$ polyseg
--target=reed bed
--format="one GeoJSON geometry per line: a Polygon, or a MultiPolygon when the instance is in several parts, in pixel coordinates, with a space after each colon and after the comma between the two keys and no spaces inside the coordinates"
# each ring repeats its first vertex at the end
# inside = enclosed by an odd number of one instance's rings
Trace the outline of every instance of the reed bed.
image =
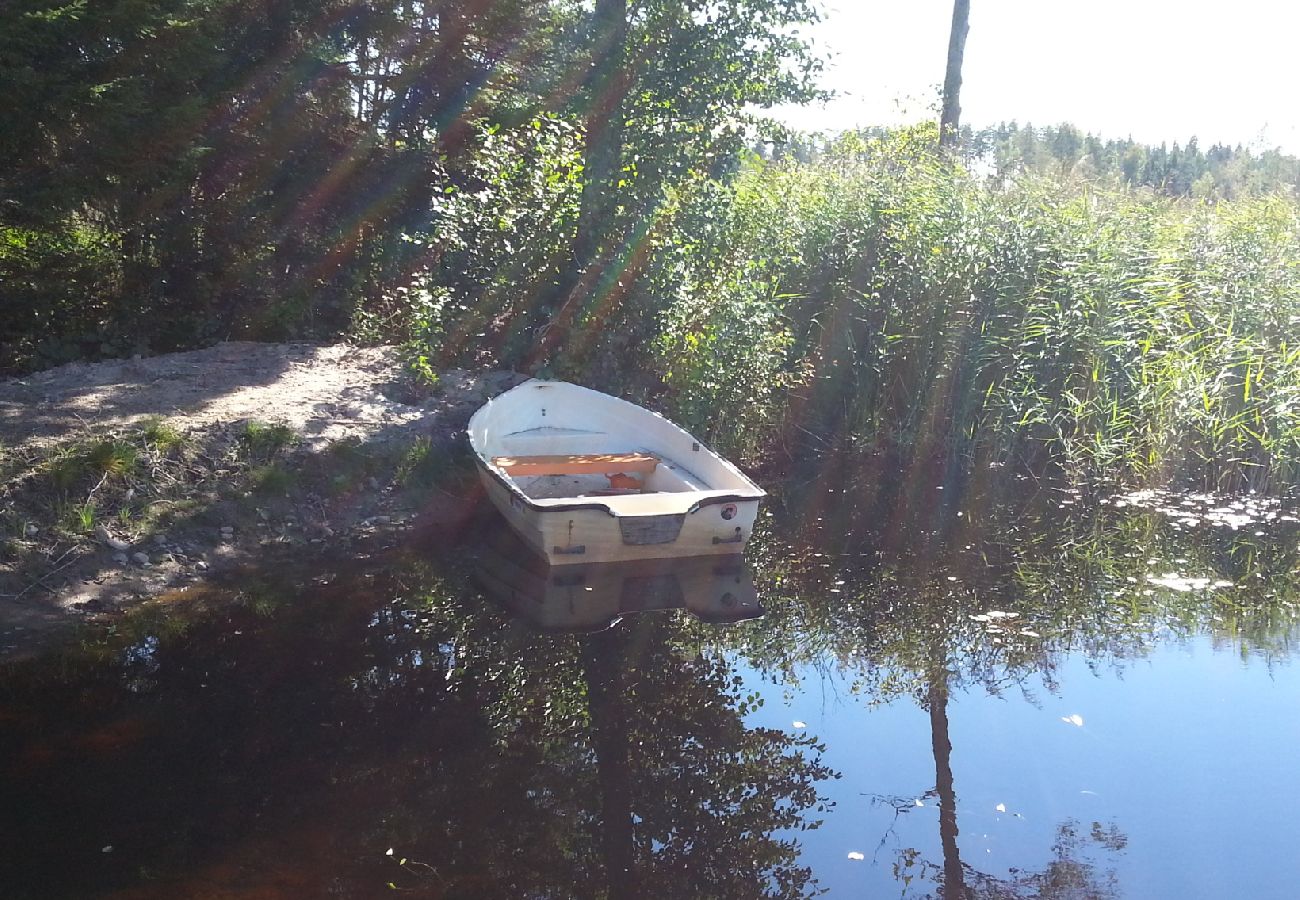
{"type": "Polygon", "coordinates": [[[1300,452],[1300,210],[1293,199],[1263,196],[1216,203],[1172,199],[1075,180],[1031,177],[995,183],[939,157],[925,128],[897,132],[878,139],[844,137],[814,162],[750,160],[726,191],[702,188],[678,200],[677,235],[659,254],[653,276],[672,286],[659,318],[658,371],[678,415],[729,452],[752,457],[783,451],[799,456],[839,453],[935,466],[1012,465],[1051,470],[1076,479],[1284,492],[1296,486],[1300,452]]]}

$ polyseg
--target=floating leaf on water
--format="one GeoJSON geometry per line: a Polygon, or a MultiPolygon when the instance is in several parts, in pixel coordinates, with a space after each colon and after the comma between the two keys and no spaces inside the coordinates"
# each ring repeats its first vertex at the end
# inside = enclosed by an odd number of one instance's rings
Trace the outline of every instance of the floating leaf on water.
{"type": "Polygon", "coordinates": [[[865,859],[865,857],[863,853],[856,851],[852,851],[847,854],[848,859],[856,861],[861,861],[865,859]]]}
{"type": "Polygon", "coordinates": [[[805,722],[797,720],[793,722],[793,727],[800,729],[803,729],[807,727],[805,722]]]}
{"type": "Polygon", "coordinates": [[[1034,631],[1027,629],[1022,629],[1019,633],[1020,635],[1033,638],[1039,638],[1042,636],[1040,634],[1034,631]]]}
{"type": "Polygon", "coordinates": [[[997,812],[1004,813],[1006,812],[1006,807],[1004,803],[1000,803],[996,805],[995,809],[997,812]]]}
{"type": "Polygon", "coordinates": [[[385,855],[391,858],[394,854],[394,849],[390,847],[386,852],[385,855]]]}
{"type": "Polygon", "coordinates": [[[1061,717],[1061,721],[1081,728],[1084,724],[1084,720],[1083,717],[1076,713],[1069,716],[1061,717]]]}
{"type": "Polygon", "coordinates": [[[914,800],[914,807],[923,807],[924,805],[923,801],[919,798],[914,800]]]}

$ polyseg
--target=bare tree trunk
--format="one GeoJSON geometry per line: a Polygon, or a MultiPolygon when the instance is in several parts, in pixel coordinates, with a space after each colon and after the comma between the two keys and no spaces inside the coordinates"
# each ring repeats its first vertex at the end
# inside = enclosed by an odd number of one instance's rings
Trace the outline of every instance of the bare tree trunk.
{"type": "Polygon", "coordinates": [[[960,122],[960,92],[962,81],[962,68],[966,41],[969,28],[969,18],[970,0],[954,0],[954,6],[943,94],[940,127],[940,147],[953,147],[957,144],[960,122]]]}
{"type": "Polygon", "coordinates": [[[612,628],[584,640],[580,658],[589,698],[589,711],[600,792],[600,830],[608,900],[634,900],[641,896],[638,883],[633,822],[632,777],[628,707],[626,693],[628,667],[638,662],[637,646],[643,646],[637,635],[645,635],[644,628],[638,623],[638,632],[622,628],[612,628]]]}
{"type": "Polygon", "coordinates": [[[944,873],[939,895],[944,900],[964,900],[968,896],[964,880],[964,872],[957,843],[958,832],[955,789],[951,763],[952,746],[950,741],[947,711],[948,698],[947,673],[941,666],[931,673],[928,694],[928,704],[931,723],[932,748],[936,767],[936,790],[939,797],[939,813],[940,833],[944,862],[944,873]]]}

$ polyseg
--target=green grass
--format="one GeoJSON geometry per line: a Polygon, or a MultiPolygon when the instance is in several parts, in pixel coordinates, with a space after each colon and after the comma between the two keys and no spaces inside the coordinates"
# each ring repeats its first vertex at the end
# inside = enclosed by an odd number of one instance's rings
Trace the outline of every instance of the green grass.
{"type": "Polygon", "coordinates": [[[298,481],[297,473],[282,463],[276,462],[255,468],[249,472],[249,482],[253,490],[257,493],[265,495],[282,495],[287,493],[295,487],[298,481]]]}
{"type": "Polygon", "coordinates": [[[90,533],[94,528],[96,520],[96,508],[93,502],[88,501],[75,508],[76,520],[77,525],[81,533],[90,533]]]}
{"type": "Polygon", "coordinates": [[[65,495],[83,480],[89,471],[83,456],[75,451],[65,450],[52,457],[46,464],[46,472],[50,485],[57,494],[65,495]]]}
{"type": "Polygon", "coordinates": [[[155,417],[145,421],[142,426],[142,436],[147,445],[156,451],[162,453],[166,453],[185,445],[187,441],[186,435],[176,428],[160,418],[155,417]]]}
{"type": "Polygon", "coordinates": [[[281,423],[270,424],[256,421],[246,423],[238,437],[240,447],[245,457],[254,461],[268,462],[283,451],[295,445],[298,441],[298,437],[290,427],[281,423]]]}
{"type": "Polygon", "coordinates": [[[97,520],[96,505],[90,500],[82,503],[58,503],[55,507],[56,524],[60,531],[70,535],[84,535],[92,532],[97,520]]]}
{"type": "Polygon", "coordinates": [[[139,460],[139,450],[126,439],[115,438],[74,444],[55,451],[44,465],[50,486],[62,497],[91,484],[112,479],[120,480],[134,474],[139,460]]]}
{"type": "Polygon", "coordinates": [[[105,440],[90,445],[84,452],[85,465],[92,475],[122,477],[133,471],[137,463],[138,453],[136,447],[124,440],[105,440]]]}
{"type": "Polygon", "coordinates": [[[472,471],[467,455],[458,453],[454,448],[434,443],[426,438],[421,438],[408,447],[397,463],[393,477],[394,483],[406,489],[427,490],[451,480],[462,478],[472,471]]]}

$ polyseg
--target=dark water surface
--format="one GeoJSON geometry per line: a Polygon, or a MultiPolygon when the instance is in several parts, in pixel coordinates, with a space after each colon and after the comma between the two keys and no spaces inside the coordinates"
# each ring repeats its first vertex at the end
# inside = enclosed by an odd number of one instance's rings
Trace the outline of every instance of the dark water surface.
{"type": "Polygon", "coordinates": [[[1300,621],[1300,530],[1293,512],[1266,500],[1147,494],[1095,499],[1021,485],[997,501],[925,496],[909,513],[861,515],[832,490],[793,484],[776,496],[748,560],[539,573],[518,550],[476,534],[450,551],[421,547],[308,571],[273,566],[196,601],[134,613],[81,646],[0,669],[0,897],[754,897],[759,896],[1129,898],[1299,896],[1300,676],[1291,660],[1300,621]]]}

